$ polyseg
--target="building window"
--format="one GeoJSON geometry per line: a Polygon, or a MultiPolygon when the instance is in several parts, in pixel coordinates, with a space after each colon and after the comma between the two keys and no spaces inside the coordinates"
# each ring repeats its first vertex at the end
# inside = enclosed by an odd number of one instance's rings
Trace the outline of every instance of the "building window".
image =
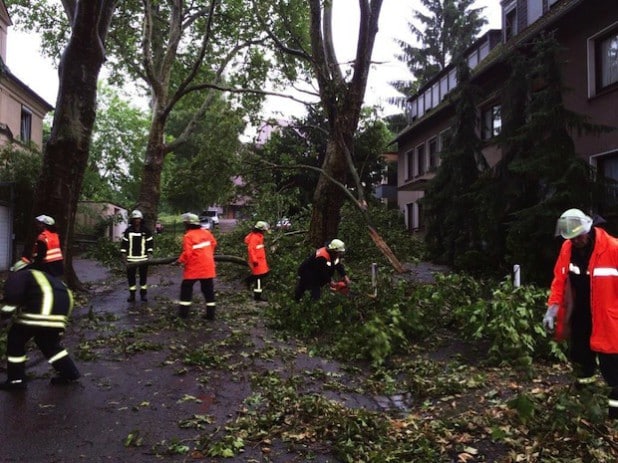
{"type": "Polygon", "coordinates": [[[406,152],[406,180],[409,180],[413,178],[414,174],[414,150],[410,150],[406,152]]]}
{"type": "Polygon", "coordinates": [[[440,79],[440,88],[441,100],[444,99],[445,95],[447,94],[449,90],[448,85],[448,80],[447,76],[445,76],[440,79]]]}
{"type": "Polygon", "coordinates": [[[597,92],[601,90],[614,85],[618,82],[618,30],[615,30],[609,35],[599,39],[595,42],[596,82],[596,86],[597,92]]]}
{"type": "Polygon", "coordinates": [[[20,139],[23,143],[27,143],[31,141],[32,129],[32,115],[31,111],[24,107],[22,107],[21,111],[20,134],[20,139]]]}
{"type": "Polygon", "coordinates": [[[423,175],[426,171],[425,148],[424,143],[423,145],[419,145],[416,149],[416,156],[417,166],[416,170],[415,175],[423,175]]]}
{"type": "Polygon", "coordinates": [[[408,103],[408,114],[409,122],[412,122],[416,120],[418,116],[418,103],[416,99],[415,99],[411,101],[413,102],[408,103]]]}
{"type": "Polygon", "coordinates": [[[504,40],[505,42],[509,40],[517,34],[517,11],[514,5],[509,11],[505,10],[504,17],[504,40]]]}
{"type": "Polygon", "coordinates": [[[422,211],[421,206],[418,202],[406,204],[406,211],[408,230],[413,231],[420,229],[423,225],[422,211]]]}
{"type": "Polygon", "coordinates": [[[429,172],[437,170],[439,160],[438,157],[438,140],[434,137],[428,141],[428,152],[429,158],[428,162],[429,166],[429,172]]]}
{"type": "Polygon", "coordinates": [[[501,130],[502,121],[501,120],[501,105],[495,105],[483,111],[481,120],[482,124],[481,133],[481,138],[484,140],[488,140],[500,134],[501,130]]]}

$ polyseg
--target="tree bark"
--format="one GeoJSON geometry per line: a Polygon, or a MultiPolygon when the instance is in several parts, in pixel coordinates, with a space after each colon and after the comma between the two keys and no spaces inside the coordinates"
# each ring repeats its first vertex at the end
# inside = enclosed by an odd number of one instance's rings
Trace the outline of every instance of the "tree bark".
{"type": "MultiPolygon", "coordinates": [[[[71,21],[72,34],[61,58],[59,68],[59,88],[50,138],[44,147],[43,168],[36,187],[33,216],[40,214],[50,215],[55,219],[63,250],[65,265],[65,280],[72,289],[81,289],[81,285],[73,267],[72,258],[72,248],[75,214],[89,154],[91,136],[96,114],[96,99],[98,75],[105,59],[104,42],[115,6],[115,0],[81,0],[73,3],[67,2],[65,6],[74,8],[66,13],[71,21]]],[[[31,249],[36,238],[34,227],[26,239],[26,249],[31,249]]]]}
{"type": "MultiPolygon", "coordinates": [[[[382,0],[358,0],[360,15],[357,48],[351,78],[347,82],[335,55],[331,26],[332,12],[332,4],[328,2],[324,3],[319,0],[309,0],[311,19],[310,33],[311,39],[311,62],[318,84],[321,102],[329,121],[329,131],[326,154],[323,166],[324,173],[319,178],[315,193],[309,234],[312,244],[317,247],[337,236],[340,219],[340,212],[345,197],[329,177],[345,185],[351,173],[355,173],[352,162],[354,134],[357,128],[364,97],[382,2],[382,0]]],[[[357,175],[353,175],[357,194],[362,195],[362,189],[357,175]]],[[[361,195],[360,201],[364,202],[361,195]]]]}

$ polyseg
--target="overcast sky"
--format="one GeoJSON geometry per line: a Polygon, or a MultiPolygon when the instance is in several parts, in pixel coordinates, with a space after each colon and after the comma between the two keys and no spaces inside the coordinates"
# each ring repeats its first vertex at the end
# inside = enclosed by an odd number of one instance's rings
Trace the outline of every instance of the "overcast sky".
{"type": "MultiPolygon", "coordinates": [[[[384,0],[380,18],[379,29],[374,50],[373,61],[377,63],[370,72],[365,104],[371,105],[376,104],[386,105],[386,99],[396,94],[388,83],[394,80],[409,78],[404,66],[393,57],[399,50],[393,39],[410,40],[407,24],[412,18],[414,8],[421,3],[417,0],[384,0]]],[[[50,60],[42,57],[39,51],[39,39],[35,36],[18,32],[14,26],[9,29],[7,48],[7,64],[12,73],[51,104],[55,104],[58,85],[57,71],[50,60]]],[[[335,0],[334,27],[338,58],[342,62],[349,61],[353,55],[356,44],[351,42],[357,37],[357,28],[358,15],[350,5],[357,5],[353,0],[335,0]]],[[[477,0],[475,7],[485,7],[485,13],[489,21],[488,28],[500,28],[500,0],[477,0]]]]}

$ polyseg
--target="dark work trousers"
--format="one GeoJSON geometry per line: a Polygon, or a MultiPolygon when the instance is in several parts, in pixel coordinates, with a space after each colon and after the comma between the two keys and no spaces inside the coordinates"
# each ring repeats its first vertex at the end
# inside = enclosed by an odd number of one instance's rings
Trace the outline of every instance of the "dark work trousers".
{"type": "Polygon", "coordinates": [[[64,331],[58,328],[36,327],[13,323],[8,333],[7,340],[7,375],[9,381],[21,380],[25,380],[26,346],[29,340],[33,338],[37,346],[49,362],[60,375],[62,377],[68,379],[75,379],[79,378],[80,374],[67,352],[61,344],[61,335],[64,331]]]}
{"type": "Polygon", "coordinates": [[[193,288],[194,284],[198,281],[200,282],[201,290],[208,306],[214,306],[215,302],[214,283],[214,278],[207,278],[205,279],[183,279],[181,285],[181,290],[180,299],[181,305],[190,306],[192,302],[193,288]]]}
{"type": "Polygon", "coordinates": [[[136,291],[136,276],[139,269],[139,281],[141,290],[147,290],[147,285],[148,265],[141,265],[127,268],[126,272],[130,291],[136,291]]]}
{"type": "Polygon", "coordinates": [[[295,290],[294,297],[295,301],[299,302],[303,296],[305,291],[309,291],[311,296],[311,301],[316,301],[320,299],[321,295],[321,289],[322,285],[312,280],[299,277],[295,290]]]}
{"type": "Polygon", "coordinates": [[[608,385],[612,388],[608,398],[608,410],[609,418],[614,420],[618,419],[618,354],[610,354],[598,353],[600,370],[604,379],[608,385]]]}
{"type": "Polygon", "coordinates": [[[571,317],[571,333],[569,343],[569,359],[573,365],[575,376],[583,378],[592,377],[596,371],[597,363],[597,354],[590,349],[590,340],[592,329],[592,321],[589,307],[576,306],[573,310],[571,317]]]}

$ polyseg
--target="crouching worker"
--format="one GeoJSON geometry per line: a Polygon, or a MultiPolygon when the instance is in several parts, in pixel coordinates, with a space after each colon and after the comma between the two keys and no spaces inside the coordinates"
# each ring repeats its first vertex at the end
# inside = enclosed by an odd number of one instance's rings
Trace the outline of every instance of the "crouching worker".
{"type": "Polygon", "coordinates": [[[309,292],[313,301],[319,300],[321,296],[321,288],[329,283],[331,288],[341,290],[333,278],[335,271],[339,274],[345,287],[349,287],[350,280],[346,273],[342,260],[345,250],[344,242],[338,239],[334,239],[325,247],[319,248],[302,262],[298,269],[298,279],[294,295],[295,301],[300,301],[304,295],[305,291],[309,292]]]}
{"type": "Polygon", "coordinates": [[[4,287],[4,305],[0,309],[0,314],[3,319],[14,317],[7,336],[7,380],[0,384],[0,390],[26,390],[26,346],[29,340],[33,338],[37,346],[58,374],[50,380],[52,385],[71,384],[79,378],[80,374],[65,348],[61,344],[61,337],[65,329],[73,307],[73,297],[71,292],[61,280],[41,271],[32,269],[23,260],[17,262],[11,269],[4,287]]]}

